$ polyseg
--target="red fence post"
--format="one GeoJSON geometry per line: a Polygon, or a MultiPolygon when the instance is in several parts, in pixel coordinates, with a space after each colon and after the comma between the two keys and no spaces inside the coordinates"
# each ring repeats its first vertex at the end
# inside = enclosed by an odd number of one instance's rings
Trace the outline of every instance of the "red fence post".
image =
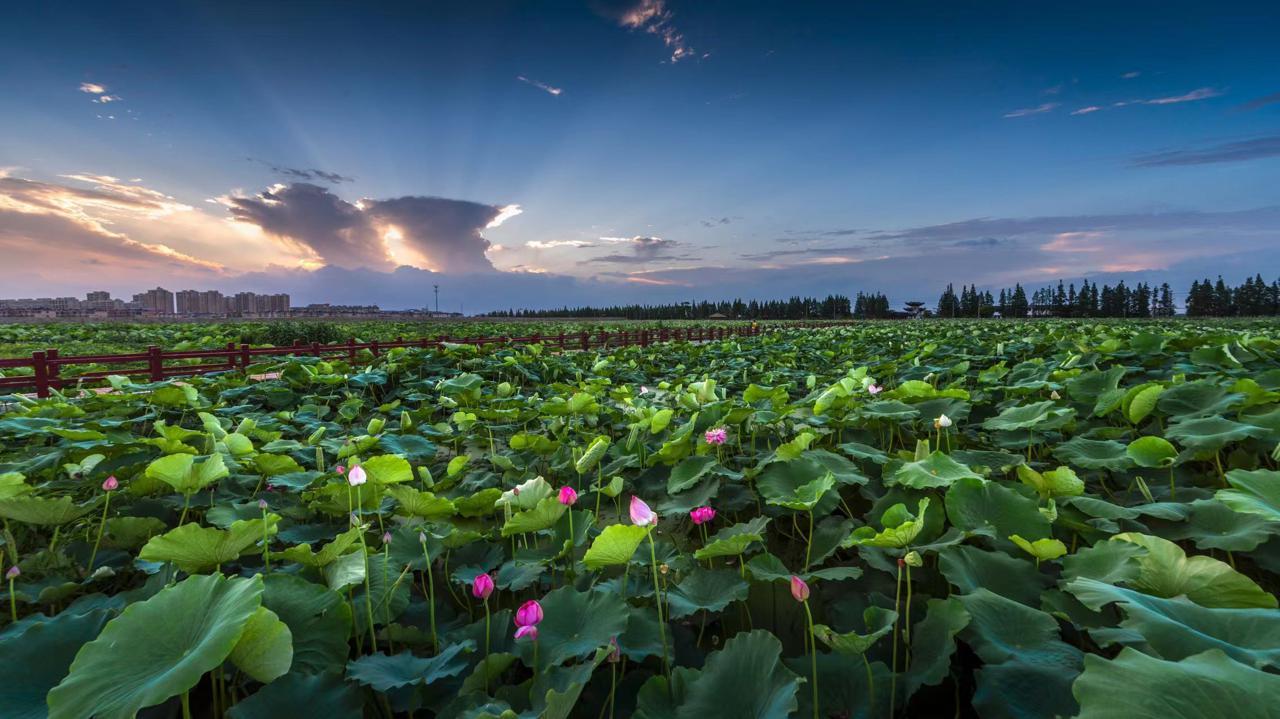
{"type": "Polygon", "coordinates": [[[236,367],[236,348],[234,342],[228,342],[226,346],[227,351],[228,367],[229,370],[234,370],[236,367]]]}
{"type": "Polygon", "coordinates": [[[163,368],[163,363],[161,350],[158,346],[152,345],[147,348],[148,360],[148,366],[150,381],[157,382],[164,379],[163,368]]]}
{"type": "Polygon", "coordinates": [[[37,389],[37,396],[41,398],[46,398],[49,396],[48,371],[45,352],[40,351],[36,351],[32,353],[33,378],[37,389]]]}
{"type": "Polygon", "coordinates": [[[639,343],[641,347],[648,347],[649,343],[649,334],[648,330],[641,329],[640,334],[639,343]]]}
{"type": "Polygon", "coordinates": [[[346,346],[348,353],[348,358],[350,363],[354,364],[356,360],[355,338],[349,338],[346,344],[346,346]]]}
{"type": "Polygon", "coordinates": [[[374,357],[378,357],[380,354],[380,348],[378,340],[372,340],[370,343],[371,346],[370,349],[374,357]]]}
{"type": "Polygon", "coordinates": [[[55,348],[51,348],[46,350],[45,354],[47,363],[47,371],[48,383],[53,388],[58,389],[62,386],[59,380],[60,367],[57,362],[59,351],[55,348]]]}
{"type": "Polygon", "coordinates": [[[587,351],[589,348],[589,333],[586,331],[582,331],[580,335],[580,347],[581,351],[587,351]]]}
{"type": "Polygon", "coordinates": [[[602,328],[600,331],[600,338],[602,349],[607,348],[608,344],[608,340],[609,336],[606,330],[602,328]]]}
{"type": "Polygon", "coordinates": [[[250,345],[246,343],[242,343],[240,346],[240,354],[241,368],[246,371],[251,363],[251,358],[250,345]]]}

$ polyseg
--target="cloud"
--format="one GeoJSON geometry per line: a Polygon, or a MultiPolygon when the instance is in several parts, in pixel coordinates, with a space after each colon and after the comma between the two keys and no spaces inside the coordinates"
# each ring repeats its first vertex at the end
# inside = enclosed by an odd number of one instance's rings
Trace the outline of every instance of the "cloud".
{"type": "Polygon", "coordinates": [[[680,244],[676,241],[657,237],[642,236],[632,237],[599,237],[600,241],[611,243],[627,244],[630,248],[633,254],[612,254],[592,258],[585,261],[593,263],[644,263],[667,260],[689,259],[689,256],[675,256],[668,252],[680,244]]]}
{"type": "Polygon", "coordinates": [[[1071,112],[1070,114],[1074,116],[1089,114],[1096,112],[1102,109],[1101,107],[1094,105],[1089,106],[1085,106],[1071,112]]]}
{"type": "Polygon", "coordinates": [[[1202,87],[1180,95],[1163,97],[1137,101],[1141,104],[1152,105],[1162,105],[1177,104],[1203,100],[1221,96],[1225,92],[1209,87],[1202,87]]]}
{"type": "Polygon", "coordinates": [[[558,96],[562,94],[563,90],[562,88],[551,86],[535,80],[532,80],[522,75],[516,77],[520,81],[544,91],[553,96],[558,96]]]}
{"type": "Polygon", "coordinates": [[[541,241],[534,240],[526,242],[524,246],[534,249],[551,249],[563,247],[584,248],[596,247],[594,243],[584,240],[563,240],[541,241]]]}
{"type": "Polygon", "coordinates": [[[1123,79],[1135,79],[1143,74],[1139,71],[1130,71],[1123,73],[1120,77],[1123,79]]]}
{"type": "Polygon", "coordinates": [[[1054,102],[1047,102],[1034,107],[1018,109],[1005,114],[1003,118],[1016,118],[1028,116],[1050,112],[1061,104],[1054,102]]]}
{"type": "Polygon", "coordinates": [[[1241,105],[1241,109],[1248,110],[1256,110],[1274,104],[1280,103],[1280,92],[1277,92],[1257,98],[1241,105]]]}
{"type": "Polygon", "coordinates": [[[84,82],[79,87],[81,92],[98,95],[105,94],[107,91],[105,87],[96,83],[84,82]]]}
{"type": "Polygon", "coordinates": [[[287,245],[312,255],[316,263],[349,268],[389,269],[401,263],[446,272],[486,272],[495,270],[485,254],[491,246],[481,233],[521,211],[516,205],[500,206],[437,197],[409,196],[384,200],[362,199],[352,204],[322,187],[308,182],[274,186],[254,197],[234,196],[221,198],[236,221],[253,224],[287,245]]]}
{"type": "Polygon", "coordinates": [[[634,30],[639,30],[659,37],[670,52],[670,62],[675,63],[688,58],[696,56],[696,52],[686,41],[685,36],[674,26],[674,15],[666,6],[665,0],[597,0],[595,4],[599,12],[623,27],[634,30]]]}
{"type": "Polygon", "coordinates": [[[337,184],[356,181],[354,177],[348,176],[333,172],[329,172],[317,169],[306,169],[281,166],[253,158],[245,158],[251,161],[260,163],[268,167],[273,172],[281,176],[295,180],[308,181],[322,181],[337,184]]]}
{"type": "Polygon", "coordinates": [[[709,228],[721,225],[729,225],[733,220],[729,217],[721,217],[719,218],[714,218],[701,220],[700,223],[703,227],[709,228]]]}
{"type": "Polygon", "coordinates": [[[1220,163],[1241,162],[1280,156],[1280,134],[1244,140],[1232,141],[1197,149],[1186,148],[1142,155],[1133,158],[1132,164],[1139,167],[1184,166],[1220,163]]]}

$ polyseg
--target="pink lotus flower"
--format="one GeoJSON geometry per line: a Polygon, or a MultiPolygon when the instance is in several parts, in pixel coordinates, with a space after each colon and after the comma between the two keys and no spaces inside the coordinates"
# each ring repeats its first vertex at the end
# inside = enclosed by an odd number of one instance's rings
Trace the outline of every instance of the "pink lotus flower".
{"type": "Polygon", "coordinates": [[[357,486],[365,484],[367,481],[367,476],[365,470],[359,466],[353,466],[347,474],[347,480],[351,486],[357,486]]]}
{"type": "Polygon", "coordinates": [[[640,526],[657,525],[658,517],[645,502],[638,497],[633,495],[630,502],[629,509],[630,517],[634,525],[640,526]]]}
{"type": "Polygon", "coordinates": [[[709,506],[703,506],[694,509],[690,513],[690,517],[695,525],[700,525],[712,521],[716,515],[716,510],[709,506]]]}
{"type": "Polygon", "coordinates": [[[567,506],[571,506],[575,504],[578,498],[578,493],[570,486],[566,485],[560,489],[558,498],[560,503],[567,506]]]}
{"type": "Polygon", "coordinates": [[[387,531],[382,536],[382,543],[385,545],[389,545],[392,540],[392,536],[391,532],[387,531]]]}
{"type": "Polygon", "coordinates": [[[340,475],[344,474],[347,471],[343,465],[337,465],[333,468],[335,472],[340,475]]]}
{"type": "Polygon", "coordinates": [[[618,663],[621,658],[620,646],[618,644],[616,637],[611,637],[610,642],[610,646],[611,650],[608,656],[607,661],[610,663],[618,663]]]}
{"type": "Polygon", "coordinates": [[[265,499],[260,499],[258,502],[258,508],[261,510],[267,510],[269,506],[265,499]]]}
{"type": "Polygon", "coordinates": [[[723,445],[727,440],[727,429],[722,427],[706,430],[704,437],[707,444],[716,445],[723,445]]]}
{"type": "Polygon", "coordinates": [[[102,484],[102,490],[109,492],[117,490],[119,486],[118,480],[113,476],[109,476],[102,484]]]}
{"type": "Polygon", "coordinates": [[[8,580],[12,580],[16,578],[21,575],[21,571],[17,565],[13,566],[6,572],[5,577],[8,580]]]}
{"type": "Polygon", "coordinates": [[[884,388],[882,386],[871,384],[867,386],[866,390],[870,395],[874,396],[882,392],[884,388]]]}
{"type": "Polygon", "coordinates": [[[537,640],[537,624],[543,620],[543,610],[538,600],[528,600],[517,609],[514,620],[517,627],[515,635],[516,639],[527,637],[537,640]]]}
{"type": "Polygon", "coordinates": [[[810,588],[802,579],[795,575],[790,576],[790,590],[794,599],[799,602],[806,602],[810,596],[810,588]]]}
{"type": "Polygon", "coordinates": [[[472,590],[473,596],[482,600],[487,600],[494,590],[495,586],[494,582],[491,576],[486,573],[482,573],[473,579],[472,590]]]}

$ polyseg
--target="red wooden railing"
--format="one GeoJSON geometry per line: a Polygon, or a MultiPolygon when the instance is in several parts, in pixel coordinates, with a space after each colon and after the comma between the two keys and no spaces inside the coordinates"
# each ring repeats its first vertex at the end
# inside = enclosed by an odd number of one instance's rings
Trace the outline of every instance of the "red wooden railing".
{"type": "MultiPolygon", "coordinates": [[[[247,369],[257,358],[290,356],[343,357],[354,363],[359,352],[367,350],[375,357],[392,348],[438,348],[445,343],[478,345],[497,344],[539,344],[563,351],[650,345],[654,343],[674,341],[706,341],[759,335],[762,331],[760,324],[744,324],[729,326],[623,330],[612,332],[604,330],[519,337],[451,337],[447,335],[413,340],[398,338],[394,341],[357,343],[354,338],[339,344],[300,343],[284,347],[251,347],[246,344],[228,343],[225,348],[189,351],[168,351],[152,345],[144,352],[110,355],[61,356],[56,348],[33,352],[30,358],[0,359],[0,369],[32,367],[32,374],[0,378],[0,390],[34,388],[38,397],[49,397],[50,390],[73,386],[85,380],[99,380],[111,375],[138,376],[154,382],[177,376],[185,376],[247,369]],[[116,368],[63,376],[62,368],[77,365],[117,365],[116,368]],[[174,360],[198,360],[193,364],[165,365],[174,360]]],[[[828,326],[832,323],[787,323],[783,328],[828,326]]]]}

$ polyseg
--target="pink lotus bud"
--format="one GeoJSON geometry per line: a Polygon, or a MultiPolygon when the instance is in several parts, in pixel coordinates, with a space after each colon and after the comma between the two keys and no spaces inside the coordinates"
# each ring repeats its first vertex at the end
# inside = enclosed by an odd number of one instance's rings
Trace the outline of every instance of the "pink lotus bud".
{"type": "Polygon", "coordinates": [[[102,484],[102,490],[109,492],[117,490],[119,486],[118,480],[113,476],[109,476],[102,484]]]}
{"type": "Polygon", "coordinates": [[[571,487],[566,485],[559,490],[559,502],[564,505],[571,506],[576,503],[579,494],[571,487]]]}
{"type": "Polygon", "coordinates": [[[607,661],[610,663],[618,663],[621,658],[620,648],[616,637],[612,637],[610,640],[610,644],[611,650],[608,656],[607,661]]]}
{"type": "Polygon", "coordinates": [[[638,497],[633,495],[631,499],[629,509],[630,517],[633,523],[638,526],[646,526],[656,524],[658,520],[657,516],[644,501],[638,497]]]}
{"type": "Polygon", "coordinates": [[[347,480],[351,486],[357,486],[365,484],[367,481],[367,475],[361,466],[353,466],[347,474],[347,480]]]}
{"type": "Polygon", "coordinates": [[[383,533],[382,538],[382,543],[385,545],[389,545],[392,540],[392,533],[388,531],[383,533]]]}
{"type": "Polygon", "coordinates": [[[515,633],[515,639],[519,639],[527,637],[536,642],[538,635],[537,626],[531,625],[524,626],[518,627],[515,633]]]}
{"type": "Polygon", "coordinates": [[[8,580],[12,580],[15,579],[21,575],[21,571],[18,566],[14,565],[15,566],[10,567],[5,574],[5,578],[8,580]]]}
{"type": "Polygon", "coordinates": [[[542,621],[543,617],[543,610],[540,604],[537,600],[528,600],[517,609],[514,620],[517,627],[532,627],[542,621]]]}
{"type": "Polygon", "coordinates": [[[883,391],[883,387],[875,384],[871,384],[867,386],[866,390],[870,395],[874,396],[878,394],[883,391]]]}
{"type": "Polygon", "coordinates": [[[793,575],[790,578],[790,590],[793,597],[797,602],[806,602],[810,596],[810,588],[802,579],[797,576],[793,575]]]}
{"type": "Polygon", "coordinates": [[[727,431],[723,426],[705,431],[704,438],[707,443],[713,445],[723,445],[727,440],[727,431]]]}
{"type": "Polygon", "coordinates": [[[695,525],[700,525],[712,521],[716,515],[716,510],[709,506],[703,506],[694,509],[690,513],[690,517],[695,525]]]}
{"type": "Polygon", "coordinates": [[[495,586],[494,582],[491,576],[485,572],[476,576],[472,585],[472,592],[473,596],[482,600],[487,600],[494,590],[495,586]]]}
{"type": "Polygon", "coordinates": [[[343,465],[337,465],[333,468],[335,472],[340,475],[344,474],[347,471],[343,465]]]}
{"type": "Polygon", "coordinates": [[[267,510],[269,505],[265,499],[260,499],[257,504],[259,509],[264,511],[267,510]]]}

